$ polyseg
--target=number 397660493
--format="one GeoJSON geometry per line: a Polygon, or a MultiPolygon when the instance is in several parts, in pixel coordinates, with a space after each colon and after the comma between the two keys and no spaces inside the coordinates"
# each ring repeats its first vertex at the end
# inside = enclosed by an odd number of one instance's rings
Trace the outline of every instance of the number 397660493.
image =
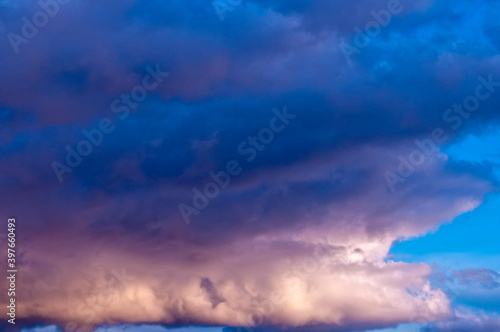
{"type": "Polygon", "coordinates": [[[15,248],[15,224],[16,220],[13,218],[9,218],[8,221],[8,263],[10,264],[14,264],[15,262],[15,250],[12,248],[15,248]]]}

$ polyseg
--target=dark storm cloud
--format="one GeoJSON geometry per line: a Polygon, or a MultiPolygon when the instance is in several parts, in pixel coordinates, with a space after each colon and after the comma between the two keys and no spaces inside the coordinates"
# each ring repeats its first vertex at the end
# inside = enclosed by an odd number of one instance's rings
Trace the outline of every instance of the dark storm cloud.
{"type": "MultiPolygon", "coordinates": [[[[479,74],[500,83],[497,50],[497,5],[489,1],[400,2],[404,9],[348,64],[340,48],[341,42],[353,43],[356,25],[362,29],[387,3],[340,1],[244,1],[221,22],[210,1],[107,1],[73,1],[60,6],[58,13],[15,53],[7,37],[0,49],[2,76],[0,83],[0,146],[2,211],[16,214],[27,226],[19,235],[26,239],[26,259],[45,281],[60,272],[60,285],[70,285],[81,272],[70,257],[78,257],[81,266],[95,262],[89,270],[105,280],[106,271],[125,266],[135,273],[142,254],[149,284],[137,282],[119,289],[116,306],[95,314],[88,321],[77,312],[37,309],[37,301],[25,298],[30,317],[60,324],[70,319],[89,326],[111,321],[225,325],[249,324],[245,317],[256,313],[250,302],[265,299],[277,283],[287,257],[303,257],[308,250],[301,245],[324,241],[347,248],[324,267],[327,272],[303,278],[298,299],[287,293],[285,304],[268,315],[266,325],[298,326],[323,324],[344,328],[388,326],[407,321],[414,309],[428,306],[436,309],[427,312],[430,319],[447,316],[447,302],[442,293],[425,287],[429,268],[418,265],[384,265],[383,259],[393,239],[418,235],[476,206],[495,185],[490,169],[445,161],[433,156],[394,194],[388,193],[383,173],[398,166],[398,156],[413,151],[415,139],[425,139],[435,127],[444,128],[450,139],[498,122],[500,91],[493,91],[457,132],[442,118],[445,111],[475,91],[479,74]],[[191,204],[194,187],[202,188],[211,179],[208,173],[221,171],[231,159],[238,160],[243,170],[187,227],[177,207],[182,201],[191,204]],[[51,166],[52,161],[65,162],[67,145],[74,148],[85,138],[81,130],[95,130],[103,118],[111,118],[117,130],[103,136],[102,142],[60,184],[51,166]],[[141,83],[150,66],[171,73],[123,122],[112,110],[112,102],[141,83]],[[238,151],[238,145],[268,126],[274,109],[286,108],[297,117],[248,163],[238,151]],[[363,296],[356,293],[342,302],[337,296],[345,286],[364,288],[372,300],[382,295],[384,305],[380,312],[369,299],[365,314],[348,309],[363,296]],[[334,314],[295,307],[306,298],[334,306],[334,314]],[[392,275],[392,269],[414,271],[417,281],[412,286],[392,275]],[[419,302],[405,292],[411,286],[435,297],[427,302],[419,302]],[[265,255],[255,257],[252,241],[263,242],[265,255]],[[252,272],[258,265],[270,268],[267,277],[252,272]],[[330,280],[333,288],[322,295],[320,281],[330,280]],[[331,274],[332,269],[342,270],[344,276],[357,276],[349,281],[331,274]],[[68,257],[57,260],[61,248],[68,248],[68,257]],[[131,307],[130,296],[146,306],[131,307]],[[376,289],[388,284],[388,293],[378,294],[376,289]],[[381,273],[372,284],[368,272],[381,273]],[[403,303],[399,312],[388,304],[403,303]],[[290,243],[283,249],[274,243],[290,243]]],[[[21,33],[24,15],[29,19],[41,8],[36,2],[2,2],[1,33],[21,33]]],[[[56,308],[77,307],[83,298],[55,292],[56,308]]],[[[41,300],[48,296],[28,280],[34,299],[41,300]]]]}

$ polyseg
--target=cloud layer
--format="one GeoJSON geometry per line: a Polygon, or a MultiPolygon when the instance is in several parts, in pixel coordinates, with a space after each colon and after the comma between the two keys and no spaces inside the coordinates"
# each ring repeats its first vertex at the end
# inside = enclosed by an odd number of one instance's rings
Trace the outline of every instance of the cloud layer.
{"type": "MultiPolygon", "coordinates": [[[[499,187],[490,167],[452,160],[435,149],[427,150],[433,130],[440,129],[448,142],[498,124],[499,74],[497,4],[487,1],[400,2],[401,11],[348,62],[340,46],[344,42],[355,46],[357,26],[362,30],[389,4],[369,1],[244,1],[220,18],[211,3],[202,1],[109,1],[105,3],[73,0],[59,5],[57,13],[26,43],[18,44],[18,53],[6,37],[0,50],[3,78],[0,84],[1,212],[19,219],[20,276],[19,317],[21,324],[54,323],[66,329],[92,329],[101,324],[152,323],[171,325],[251,326],[264,329],[351,330],[392,326],[407,322],[431,322],[455,317],[446,293],[429,285],[430,266],[392,262],[386,256],[394,240],[420,235],[478,206],[485,194],[499,187]],[[80,142],[88,139],[82,131],[94,132],[106,118],[116,127],[75,167],[67,165],[67,148],[77,150],[80,142]],[[196,208],[194,189],[203,190],[234,159],[242,170],[202,208],[196,208]],[[454,113],[462,118],[459,130],[443,115],[476,91],[490,92],[474,112],[454,113]],[[151,67],[170,73],[134,107],[123,98],[143,85],[151,67]],[[264,131],[284,108],[296,117],[274,132],[271,140],[264,131]],[[387,171],[399,176],[409,160],[412,169],[391,189],[386,180],[387,171]],[[197,209],[187,225],[178,207],[181,203],[197,209]],[[60,183],[53,169],[53,161],[71,168],[60,183]],[[240,153],[243,141],[256,155],[240,153]],[[424,158],[417,165],[411,165],[412,157],[424,158]],[[490,76],[492,84],[481,83],[490,76]]],[[[2,1],[0,32],[23,35],[23,16],[30,20],[43,7],[31,1],[2,1]]]]}

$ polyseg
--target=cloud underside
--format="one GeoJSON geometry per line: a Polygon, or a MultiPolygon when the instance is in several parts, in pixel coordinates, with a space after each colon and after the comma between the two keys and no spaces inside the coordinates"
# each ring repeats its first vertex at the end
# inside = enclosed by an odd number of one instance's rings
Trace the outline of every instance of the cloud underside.
{"type": "MultiPolygon", "coordinates": [[[[442,290],[429,286],[429,265],[394,262],[387,255],[394,240],[421,235],[478,206],[485,195],[497,186],[491,165],[456,162],[436,149],[427,150],[434,128],[442,129],[447,143],[497,124],[500,95],[493,91],[476,112],[460,120],[459,130],[443,119],[443,113],[475,92],[481,77],[498,77],[498,6],[483,0],[473,7],[466,1],[403,3],[404,10],[348,64],[339,45],[343,42],[353,43],[353,27],[372,21],[371,10],[383,10],[368,1],[254,1],[246,0],[220,21],[212,6],[201,1],[139,2],[134,1],[82,2],[76,0],[60,7],[60,11],[29,43],[20,45],[18,55],[7,47],[0,48],[3,70],[0,86],[1,211],[14,212],[19,221],[20,264],[18,318],[27,324],[35,322],[91,330],[100,325],[140,324],[189,325],[347,331],[453,319],[432,327],[445,330],[461,319],[442,290]],[[66,146],[75,147],[85,136],[81,130],[94,130],[102,118],[110,118],[117,128],[59,183],[51,162],[66,163],[66,146]],[[123,121],[111,111],[112,102],[142,82],[148,66],[158,66],[171,74],[123,121]],[[195,207],[193,188],[201,190],[234,159],[243,171],[185,223],[178,204],[195,207]],[[258,134],[283,107],[296,117],[250,160],[237,151],[239,144],[258,134]],[[401,170],[416,150],[423,161],[402,176],[401,170]],[[400,179],[388,186],[387,171],[400,179]]],[[[38,4],[2,2],[2,33],[21,30],[21,17],[39,10],[38,4]]],[[[474,316],[485,327],[497,322],[492,318],[474,316]]]]}
{"type": "MultiPolygon", "coordinates": [[[[327,183],[337,178],[332,172],[338,161],[332,160],[305,175],[299,169],[312,170],[306,165],[298,165],[289,172],[261,174],[259,178],[267,183],[264,203],[260,192],[261,182],[236,183],[186,225],[177,209],[167,209],[182,197],[171,198],[166,187],[160,196],[156,190],[120,194],[120,203],[113,197],[98,199],[73,215],[71,222],[54,217],[52,229],[39,229],[36,237],[32,237],[26,254],[19,308],[22,317],[61,325],[70,324],[90,330],[101,324],[127,323],[194,324],[198,325],[297,328],[345,330],[390,326],[407,322],[430,322],[451,317],[448,297],[440,290],[431,288],[427,279],[432,270],[428,265],[399,263],[386,259],[391,243],[399,238],[417,235],[445,220],[474,208],[478,204],[471,192],[487,191],[488,183],[465,178],[459,184],[445,174],[435,175],[434,184],[455,194],[444,196],[437,192],[433,196],[415,194],[422,185],[409,183],[406,189],[411,198],[395,200],[385,186],[364,184],[362,191],[340,196],[348,199],[318,205],[318,200],[293,192],[306,176],[311,183],[327,183]],[[241,196],[248,196],[244,204],[238,203],[241,196]],[[279,207],[279,202],[290,204],[289,208],[279,207]],[[460,193],[459,185],[468,189],[460,193]]],[[[344,155],[343,166],[352,158],[352,169],[356,165],[359,152],[350,157],[344,155]]],[[[343,181],[349,181],[349,174],[343,174],[343,181]]],[[[311,184],[302,184],[304,192],[311,184]]],[[[184,202],[192,196],[187,191],[184,202]]],[[[438,170],[430,168],[428,176],[438,170]]],[[[435,160],[436,167],[442,160],[435,160]]]]}

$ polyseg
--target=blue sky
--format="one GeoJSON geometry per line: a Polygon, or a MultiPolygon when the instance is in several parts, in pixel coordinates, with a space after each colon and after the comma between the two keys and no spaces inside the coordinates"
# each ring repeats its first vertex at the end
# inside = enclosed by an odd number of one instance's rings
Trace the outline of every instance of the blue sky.
{"type": "MultiPolygon", "coordinates": [[[[395,255],[404,261],[417,262],[426,262],[430,264],[437,264],[444,267],[456,269],[485,267],[498,271],[500,270],[500,263],[497,258],[500,253],[497,236],[500,232],[500,224],[497,219],[500,212],[500,193],[494,192],[485,196],[484,202],[475,210],[456,217],[430,231],[427,235],[396,243],[391,249],[391,254],[395,255]]],[[[459,142],[444,148],[443,152],[447,154],[453,162],[465,162],[486,165],[492,168],[494,173],[498,176],[500,168],[500,134],[496,131],[488,130],[484,133],[468,135],[459,142]]]]}

